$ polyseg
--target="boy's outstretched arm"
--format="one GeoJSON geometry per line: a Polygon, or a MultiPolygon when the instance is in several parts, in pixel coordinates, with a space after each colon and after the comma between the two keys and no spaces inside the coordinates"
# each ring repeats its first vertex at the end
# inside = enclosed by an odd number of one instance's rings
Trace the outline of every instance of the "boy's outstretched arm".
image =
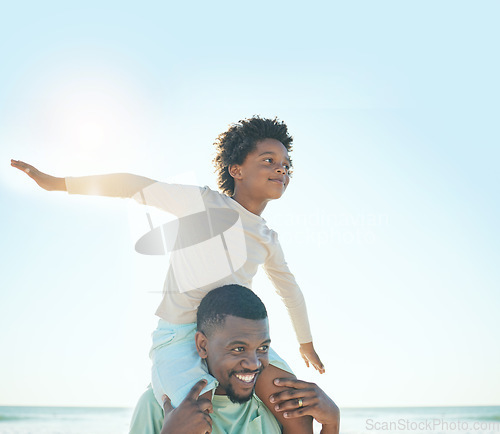
{"type": "MultiPolygon", "coordinates": [[[[157,181],[144,177],[126,173],[120,173],[104,175],[97,175],[81,177],[60,178],[52,176],[42,172],[31,165],[19,160],[11,160],[11,166],[16,168],[24,172],[38,184],[42,188],[48,191],[67,191],[70,193],[111,197],[132,198],[136,194],[157,181]],[[71,181],[71,185],[66,183],[71,181]]],[[[146,203],[140,196],[135,199],[142,203],[146,203]]]]}
{"type": "Polygon", "coordinates": [[[38,184],[42,188],[48,191],[67,191],[65,179],[52,176],[44,173],[40,171],[33,166],[21,161],[11,159],[11,166],[16,168],[24,172],[38,184]]]}

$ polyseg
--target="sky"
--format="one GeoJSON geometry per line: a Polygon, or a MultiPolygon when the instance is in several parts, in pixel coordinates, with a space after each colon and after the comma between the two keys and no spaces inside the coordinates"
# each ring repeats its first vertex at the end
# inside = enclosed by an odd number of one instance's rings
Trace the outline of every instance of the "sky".
{"type": "Polygon", "coordinates": [[[130,201],[43,191],[24,174],[10,167],[10,158],[23,160],[56,177],[128,172],[162,180],[217,187],[212,163],[215,138],[233,122],[256,115],[284,119],[294,138],[294,175],[284,196],[267,207],[262,217],[278,232],[288,262],[306,298],[315,346],[327,370],[323,376],[304,366],[284,306],[261,270],[252,285],[268,307],[273,346],[303,380],[317,382],[341,407],[478,405],[500,405],[499,200],[499,120],[498,1],[356,1],[346,2],[114,2],[3,2],[0,8],[0,199],[1,203],[0,344],[0,405],[133,406],[150,380],[149,347],[169,258],[138,255],[133,245],[148,229],[146,211],[130,201]]]}

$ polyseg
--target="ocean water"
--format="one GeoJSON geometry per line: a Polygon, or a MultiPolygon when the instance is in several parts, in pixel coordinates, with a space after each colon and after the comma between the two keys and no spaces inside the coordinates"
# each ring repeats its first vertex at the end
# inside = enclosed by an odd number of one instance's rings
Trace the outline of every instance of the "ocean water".
{"type": "Polygon", "coordinates": [[[0,407],[0,434],[123,434],[127,433],[133,409],[125,408],[99,408],[77,407],[0,407]]]}
{"type": "MultiPolygon", "coordinates": [[[[385,408],[341,409],[341,434],[398,433],[461,434],[473,433],[490,434],[500,434],[500,407],[441,407],[385,408]]],[[[126,434],[133,409],[125,408],[82,408],[60,407],[0,407],[0,434],[126,434]]]]}
{"type": "Polygon", "coordinates": [[[489,434],[500,433],[500,406],[491,406],[489,407],[420,407],[398,408],[385,408],[341,409],[341,433],[346,434],[389,433],[418,433],[441,434],[461,434],[474,433],[489,434]]]}

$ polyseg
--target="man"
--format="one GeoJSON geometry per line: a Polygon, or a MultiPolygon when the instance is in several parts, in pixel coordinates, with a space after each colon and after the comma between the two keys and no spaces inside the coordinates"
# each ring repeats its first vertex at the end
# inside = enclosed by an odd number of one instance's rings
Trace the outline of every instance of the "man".
{"type": "MultiPolygon", "coordinates": [[[[194,386],[189,394],[177,408],[173,409],[168,398],[164,400],[165,418],[150,388],[141,398],[135,410],[131,425],[131,434],[160,434],[251,433],[281,433],[281,428],[271,412],[254,394],[257,378],[268,364],[268,353],[270,342],[267,312],[261,300],[250,290],[238,285],[228,285],[209,292],[202,301],[197,311],[197,331],[194,337],[198,354],[206,362],[209,373],[219,381],[212,401],[198,397],[206,382],[201,381],[194,386]]],[[[293,379],[277,379],[275,385],[288,388],[271,396],[270,401],[288,418],[310,416],[322,424],[322,434],[338,433],[339,415],[337,406],[317,385],[293,379]]]]}

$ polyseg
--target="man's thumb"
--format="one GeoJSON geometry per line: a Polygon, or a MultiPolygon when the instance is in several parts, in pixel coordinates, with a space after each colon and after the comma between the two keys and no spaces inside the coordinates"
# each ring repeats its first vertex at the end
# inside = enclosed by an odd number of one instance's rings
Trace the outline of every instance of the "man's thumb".
{"type": "Polygon", "coordinates": [[[165,394],[162,397],[163,403],[163,407],[165,412],[173,409],[170,398],[165,394]]]}

